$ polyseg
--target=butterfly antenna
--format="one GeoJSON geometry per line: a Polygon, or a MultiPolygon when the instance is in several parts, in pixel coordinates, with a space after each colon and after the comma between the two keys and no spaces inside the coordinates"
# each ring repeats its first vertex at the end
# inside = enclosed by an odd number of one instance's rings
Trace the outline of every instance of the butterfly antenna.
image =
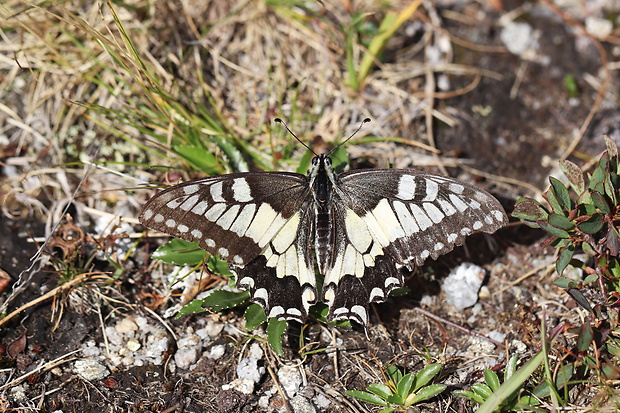
{"type": "Polygon", "coordinates": [[[340,147],[350,140],[352,138],[362,129],[363,125],[369,122],[371,122],[371,118],[365,118],[360,124],[358,128],[346,139],[331,150],[328,154],[329,155],[334,152],[340,147]]]}
{"type": "Polygon", "coordinates": [[[289,133],[299,142],[316,156],[318,156],[312,149],[311,147],[310,147],[299,138],[296,134],[291,131],[287,125],[283,120],[279,118],[274,118],[275,122],[281,123],[284,126],[288,133],[289,133]]]}

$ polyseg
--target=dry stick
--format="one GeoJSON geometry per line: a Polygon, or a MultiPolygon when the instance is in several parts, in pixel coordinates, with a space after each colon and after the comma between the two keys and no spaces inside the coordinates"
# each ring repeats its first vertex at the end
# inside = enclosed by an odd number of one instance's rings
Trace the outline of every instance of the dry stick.
{"type": "Polygon", "coordinates": [[[420,308],[415,308],[415,310],[432,319],[438,322],[446,324],[465,332],[473,336],[481,338],[490,342],[501,348],[505,348],[504,344],[485,336],[482,334],[472,330],[470,330],[455,323],[449,321],[436,315],[429,312],[420,308]]]}
{"type": "Polygon", "coordinates": [[[104,273],[98,272],[94,272],[92,273],[85,273],[78,276],[72,280],[66,283],[59,286],[40,297],[36,299],[25,304],[19,308],[15,310],[0,321],[0,327],[2,326],[15,316],[26,309],[35,305],[55,295],[60,292],[65,290],[74,285],[81,282],[90,277],[94,275],[101,275],[104,273]]]}
{"type": "Polygon", "coordinates": [[[563,154],[560,158],[560,161],[566,160],[579,144],[594,116],[598,110],[601,104],[610,81],[610,74],[608,57],[606,52],[599,40],[593,36],[580,24],[569,15],[563,11],[556,5],[547,0],[543,0],[543,3],[567,23],[576,28],[585,36],[591,39],[598,51],[601,57],[603,63],[604,75],[603,83],[599,89],[594,103],[582,125],[577,136],[563,154]]]}
{"type": "Polygon", "coordinates": [[[65,359],[65,358],[81,351],[83,349],[78,349],[71,352],[61,356],[32,370],[13,380],[0,386],[0,391],[17,384],[32,374],[43,370],[47,371],[59,365],[76,359],[77,358],[65,359]]]}
{"type": "Polygon", "coordinates": [[[265,355],[268,362],[267,369],[275,385],[278,392],[282,398],[284,406],[285,406],[287,413],[293,413],[289,404],[289,400],[287,396],[284,392],[281,386],[273,368],[274,364],[272,360],[269,356],[267,349],[265,349],[265,355]]]}

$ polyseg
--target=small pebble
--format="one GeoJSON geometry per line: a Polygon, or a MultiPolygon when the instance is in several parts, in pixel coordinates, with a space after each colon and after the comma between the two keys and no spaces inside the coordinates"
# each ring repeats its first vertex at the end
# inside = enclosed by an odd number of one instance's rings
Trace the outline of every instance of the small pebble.
{"type": "Polygon", "coordinates": [[[258,367],[258,360],[252,357],[248,357],[241,360],[238,365],[236,369],[237,375],[239,378],[243,378],[251,380],[257,383],[260,381],[265,372],[265,367],[262,366],[258,367]]]}
{"type": "Polygon", "coordinates": [[[288,397],[293,398],[298,392],[301,386],[302,382],[302,377],[297,367],[288,366],[284,366],[279,369],[277,374],[278,378],[288,397]]]}
{"type": "Polygon", "coordinates": [[[182,369],[187,369],[197,361],[200,355],[199,350],[196,346],[186,346],[178,349],[174,356],[175,361],[177,366],[182,369]]]}
{"type": "Polygon", "coordinates": [[[218,359],[225,354],[225,346],[223,345],[213,345],[215,346],[211,347],[206,355],[209,358],[216,360],[218,359]]]}
{"type": "Polygon", "coordinates": [[[114,328],[117,332],[118,333],[122,335],[129,335],[133,336],[134,333],[138,330],[138,326],[131,318],[127,317],[117,323],[114,328]]]}
{"type": "Polygon", "coordinates": [[[243,379],[239,378],[232,381],[231,383],[222,385],[222,390],[226,391],[233,389],[238,391],[244,394],[252,394],[254,391],[254,385],[255,385],[254,381],[247,379],[243,379]]]}
{"type": "Polygon", "coordinates": [[[301,395],[297,395],[290,400],[291,407],[295,413],[315,413],[317,412],[316,408],[311,401],[301,395]]]}
{"type": "Polygon", "coordinates": [[[103,365],[96,360],[92,359],[84,359],[78,360],[74,363],[74,366],[76,373],[86,380],[91,381],[101,380],[106,377],[110,374],[109,370],[103,365]]]}
{"type": "Polygon", "coordinates": [[[459,311],[472,306],[478,301],[478,293],[484,279],[485,273],[483,268],[474,264],[468,263],[463,263],[451,271],[442,284],[442,288],[445,294],[446,301],[453,306],[459,311]]]}
{"type": "Polygon", "coordinates": [[[139,342],[135,340],[132,339],[127,342],[126,346],[130,351],[134,352],[140,349],[141,346],[139,342]]]}

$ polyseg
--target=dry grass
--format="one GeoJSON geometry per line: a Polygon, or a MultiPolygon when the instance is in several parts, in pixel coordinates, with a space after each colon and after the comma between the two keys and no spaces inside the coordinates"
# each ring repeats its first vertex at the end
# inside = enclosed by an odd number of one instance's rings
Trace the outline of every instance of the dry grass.
{"type": "MultiPolygon", "coordinates": [[[[352,159],[381,166],[390,163],[402,168],[416,165],[451,173],[468,180],[482,177],[508,200],[527,191],[541,191],[550,168],[574,139],[570,132],[587,126],[599,107],[618,109],[617,97],[603,92],[618,85],[617,73],[609,69],[606,57],[584,69],[552,59],[560,72],[598,81],[596,89],[584,84],[579,109],[559,100],[563,88],[550,77],[540,86],[532,68],[535,64],[510,55],[498,40],[487,43],[489,30],[501,30],[501,20],[528,12],[528,5],[511,14],[494,11],[485,2],[439,8],[426,1],[383,46],[383,54],[367,77],[356,72],[385,13],[412,13],[412,4],[364,2],[221,1],[183,2],[168,0],[115,3],[66,1],[35,4],[19,0],[6,0],[0,7],[0,194],[5,222],[16,228],[29,221],[39,232],[29,234],[41,243],[48,241],[68,211],[78,225],[92,233],[93,248],[108,251],[113,262],[126,271],[125,276],[101,279],[78,287],[97,291],[88,306],[122,301],[123,311],[131,311],[139,294],[156,297],[160,314],[179,301],[160,279],[132,281],[122,277],[144,277],[148,253],[128,240],[126,249],[110,252],[110,227],[124,221],[121,232],[137,236],[134,217],[152,191],[138,188],[143,183],[194,177],[205,171],[227,172],[251,169],[295,169],[304,151],[271,121],[281,116],[297,134],[310,141],[318,135],[330,146],[352,133],[366,116],[374,119],[347,148],[352,159]],[[182,146],[201,148],[211,163],[202,170],[176,150],[182,146]],[[524,116],[511,105],[510,92],[518,96],[524,116]],[[130,297],[122,282],[143,290],[130,297]],[[561,91],[547,100],[542,86],[561,91]],[[534,120],[522,129],[514,124],[530,117],[534,120]],[[361,85],[352,89],[353,76],[361,85]],[[502,60],[498,68],[488,61],[502,60]]],[[[504,239],[502,267],[493,271],[489,285],[502,292],[492,296],[489,305],[500,309],[484,332],[515,328],[514,306],[527,302],[538,317],[547,316],[554,322],[579,319],[578,309],[568,307],[540,270],[544,256],[533,258],[529,246],[518,245],[528,236],[514,232],[516,239],[504,239]],[[538,277],[518,278],[536,266],[538,277]]],[[[327,376],[306,363],[312,382],[327,385],[322,391],[339,407],[353,411],[367,411],[358,402],[343,399],[338,392],[381,379],[380,365],[389,357],[412,369],[426,345],[401,319],[403,330],[376,326],[373,331],[390,350],[372,347],[360,357],[354,351],[324,355],[334,367],[327,376]]],[[[38,269],[48,264],[49,256],[41,255],[35,263],[19,262],[10,273],[12,286],[0,299],[4,314],[28,309],[27,286],[38,269]]],[[[435,323],[421,316],[415,327],[435,332],[429,358],[454,362],[459,357],[479,357],[465,352],[465,342],[447,344],[435,323]]],[[[613,407],[614,383],[605,386],[598,382],[592,391],[580,386],[581,395],[569,398],[571,409],[587,411],[589,402],[613,407]]],[[[470,324],[466,315],[450,313],[434,295],[430,306],[460,325],[470,324]]],[[[458,411],[459,404],[448,396],[428,408],[438,411],[458,411]]],[[[538,349],[539,332],[535,326],[529,352],[538,349]]],[[[579,22],[557,19],[554,25],[576,28],[579,22]]],[[[102,330],[113,323],[98,310],[102,330]]],[[[11,333],[0,326],[0,337],[8,341],[11,333]]],[[[610,36],[602,45],[610,49],[617,37],[610,36]]],[[[493,355],[503,361],[500,349],[493,355]]]]}

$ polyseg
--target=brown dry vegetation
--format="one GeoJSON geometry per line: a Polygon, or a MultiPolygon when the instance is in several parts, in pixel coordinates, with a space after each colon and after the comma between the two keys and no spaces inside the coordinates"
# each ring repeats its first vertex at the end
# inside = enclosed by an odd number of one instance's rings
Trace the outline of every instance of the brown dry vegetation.
{"type": "MultiPolygon", "coordinates": [[[[178,2],[171,0],[112,2],[77,1],[36,3],[8,0],[0,4],[0,199],[0,307],[5,319],[0,322],[0,411],[303,411],[299,404],[312,402],[316,411],[374,411],[372,406],[343,395],[344,390],[364,390],[369,383],[382,382],[385,362],[412,372],[433,361],[445,364],[438,381],[449,386],[445,393],[420,406],[425,411],[451,412],[472,411],[478,406],[450,394],[480,381],[484,368],[501,370],[508,357],[518,353],[520,367],[543,347],[541,328],[562,330],[550,353],[552,375],[573,356],[576,334],[567,327],[580,326],[587,314],[555,284],[553,251],[538,247],[544,234],[514,223],[492,236],[473,236],[467,245],[417,271],[407,282],[413,293],[374,307],[368,338],[359,330],[347,331],[312,321],[304,329],[306,347],[300,350],[299,330],[285,334],[285,356],[279,357],[265,344],[263,331],[245,332],[240,309],[173,319],[181,304],[202,290],[224,286],[221,276],[173,284],[169,269],[149,259],[158,239],[146,239],[135,217],[153,191],[142,186],[146,182],[172,182],[202,175],[198,168],[169,147],[181,141],[214,155],[205,160],[208,174],[250,169],[296,170],[304,150],[271,121],[279,116],[318,152],[353,132],[365,117],[373,119],[347,147],[352,167],[414,167],[470,181],[494,194],[510,212],[519,195],[540,197],[550,175],[558,176],[557,160],[569,158],[582,165],[604,150],[603,133],[620,142],[619,87],[620,32],[617,6],[591,1],[426,1],[410,16],[414,2],[332,1],[322,3],[282,0],[178,2]],[[460,262],[474,262],[486,268],[487,276],[478,306],[458,312],[443,302],[440,281],[460,262]],[[235,380],[238,363],[252,351],[266,371],[250,394],[221,388],[235,380]],[[366,76],[358,72],[379,26],[388,12],[405,17],[403,23],[385,43],[366,76]],[[500,36],[503,30],[515,20],[530,26],[529,46],[519,55],[509,52],[500,36]],[[109,371],[105,378],[89,381],[77,373],[75,362],[88,357],[85,350],[109,371]],[[292,366],[304,383],[295,399],[284,391],[283,366],[292,366]],[[193,339],[199,340],[197,359],[182,369],[175,353],[193,339]],[[138,355],[156,341],[159,336],[167,346],[157,358],[138,355]],[[600,35],[601,20],[586,28],[595,17],[613,22],[613,32],[600,35]],[[484,338],[492,332],[502,339],[497,344],[484,338]],[[220,358],[206,356],[222,349],[220,358]]],[[[593,369],[559,397],[569,411],[616,410],[617,376],[602,377],[593,369]]],[[[527,381],[531,389],[545,379],[541,368],[527,381]]],[[[541,400],[543,411],[552,409],[557,400],[548,397],[541,400]]]]}

